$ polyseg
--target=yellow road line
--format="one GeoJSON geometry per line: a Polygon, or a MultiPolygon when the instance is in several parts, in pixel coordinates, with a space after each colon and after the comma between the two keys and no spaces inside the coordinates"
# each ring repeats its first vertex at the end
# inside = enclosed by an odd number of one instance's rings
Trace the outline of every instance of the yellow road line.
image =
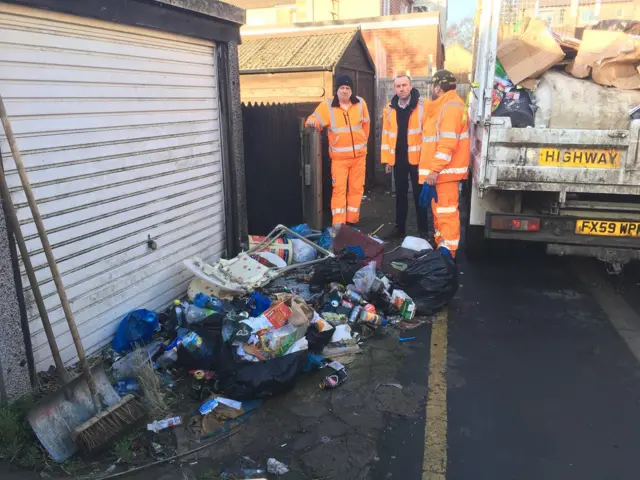
{"type": "Polygon", "coordinates": [[[425,441],[422,480],[442,480],[446,479],[447,457],[447,395],[446,372],[447,346],[447,326],[448,314],[446,310],[437,314],[436,319],[432,325],[430,355],[428,384],[429,390],[426,409],[425,441]]]}

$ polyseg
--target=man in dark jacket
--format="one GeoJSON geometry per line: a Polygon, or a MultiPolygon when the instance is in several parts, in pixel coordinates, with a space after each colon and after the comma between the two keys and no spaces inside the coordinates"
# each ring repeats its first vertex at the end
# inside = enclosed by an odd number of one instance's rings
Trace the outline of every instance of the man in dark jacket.
{"type": "Polygon", "coordinates": [[[427,210],[420,209],[418,204],[422,186],[419,183],[418,166],[420,159],[422,140],[422,131],[425,111],[423,102],[417,89],[412,87],[411,79],[406,75],[399,75],[394,82],[395,95],[383,113],[383,123],[381,155],[381,160],[387,174],[394,170],[396,197],[396,227],[391,236],[399,238],[406,236],[406,220],[408,212],[408,195],[410,178],[416,210],[418,227],[421,238],[429,239],[429,226],[427,210]]]}

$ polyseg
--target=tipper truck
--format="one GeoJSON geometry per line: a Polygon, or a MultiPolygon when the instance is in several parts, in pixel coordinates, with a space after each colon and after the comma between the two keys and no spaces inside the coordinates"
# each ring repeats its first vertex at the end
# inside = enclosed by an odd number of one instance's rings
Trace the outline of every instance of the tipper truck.
{"type": "MultiPolygon", "coordinates": [[[[579,25],[584,6],[599,3],[592,0],[481,0],[476,24],[473,82],[469,98],[471,131],[471,171],[467,188],[469,207],[466,247],[470,257],[482,251],[481,246],[494,238],[545,243],[548,254],[595,257],[607,263],[613,272],[619,272],[626,262],[640,259],[640,121],[632,118],[640,116],[628,106],[640,105],[640,90],[626,90],[598,85],[591,78],[577,79],[560,69],[550,70],[538,79],[535,92],[531,93],[535,122],[525,128],[516,128],[509,117],[492,115],[492,101],[495,105],[496,61],[500,38],[526,17],[543,20],[548,26],[548,32],[561,30],[566,27],[554,25],[554,19],[571,17],[579,25]]],[[[582,26],[567,33],[579,36],[582,26]]]]}

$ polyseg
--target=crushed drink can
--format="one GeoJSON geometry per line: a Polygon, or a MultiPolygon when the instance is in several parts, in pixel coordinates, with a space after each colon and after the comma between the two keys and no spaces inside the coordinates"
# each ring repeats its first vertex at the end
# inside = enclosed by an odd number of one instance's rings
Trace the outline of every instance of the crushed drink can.
{"type": "Polygon", "coordinates": [[[370,313],[376,313],[376,309],[374,305],[372,304],[368,304],[364,306],[364,310],[370,313]]]}
{"type": "Polygon", "coordinates": [[[341,305],[342,307],[347,308],[350,310],[351,310],[354,308],[354,304],[348,300],[347,299],[343,299],[341,305]]]}
{"type": "Polygon", "coordinates": [[[346,292],[344,297],[346,298],[355,304],[359,304],[363,302],[363,296],[353,290],[349,289],[346,292]]]}
{"type": "Polygon", "coordinates": [[[358,305],[353,308],[349,317],[349,323],[353,324],[358,323],[360,316],[361,312],[364,311],[362,307],[358,305]]]}
{"type": "Polygon", "coordinates": [[[360,322],[365,323],[372,325],[379,326],[386,326],[388,322],[386,319],[379,315],[362,310],[360,314],[360,322]]]}

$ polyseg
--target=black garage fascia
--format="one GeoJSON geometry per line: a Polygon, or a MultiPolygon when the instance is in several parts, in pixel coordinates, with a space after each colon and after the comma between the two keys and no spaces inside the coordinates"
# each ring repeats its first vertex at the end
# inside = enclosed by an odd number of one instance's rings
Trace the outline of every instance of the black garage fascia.
{"type": "MultiPolygon", "coordinates": [[[[125,25],[151,28],[173,33],[219,42],[240,42],[240,25],[201,13],[154,0],[3,0],[3,2],[102,20],[125,25]]],[[[187,0],[180,2],[185,5],[195,2],[187,0]]]]}
{"type": "Polygon", "coordinates": [[[240,42],[240,28],[245,19],[244,10],[225,3],[199,0],[2,0],[2,2],[106,21],[124,25],[148,28],[217,42],[216,52],[221,113],[220,117],[225,210],[226,250],[229,258],[238,254],[247,235],[246,201],[244,176],[245,172],[242,139],[243,139],[237,47],[240,42]],[[225,18],[215,17],[216,10],[224,14],[225,18]]]}

